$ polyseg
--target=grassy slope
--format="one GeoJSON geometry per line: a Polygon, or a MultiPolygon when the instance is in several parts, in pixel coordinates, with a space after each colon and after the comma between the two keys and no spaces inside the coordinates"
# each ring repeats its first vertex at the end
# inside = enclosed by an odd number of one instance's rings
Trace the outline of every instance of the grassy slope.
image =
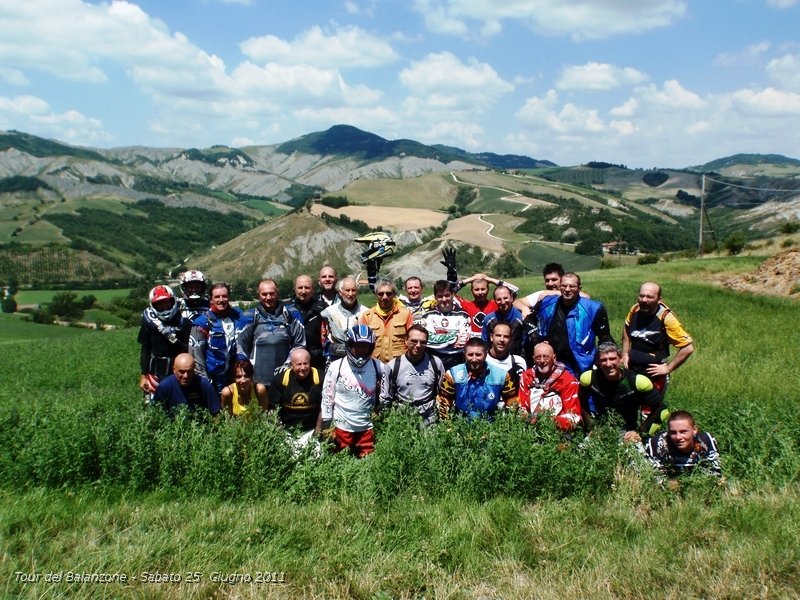
{"type": "Polygon", "coordinates": [[[345,188],[337,192],[327,195],[336,196],[346,196],[351,204],[360,204],[398,207],[436,209],[443,209],[451,205],[455,196],[457,187],[448,174],[431,174],[409,179],[362,179],[354,181],[345,188]]]}
{"type": "MultiPolygon", "coordinates": [[[[787,375],[796,371],[795,354],[784,349],[796,345],[796,329],[784,326],[797,316],[794,302],[741,295],[708,286],[705,280],[724,270],[751,271],[758,259],[748,258],[664,264],[584,273],[585,289],[607,303],[616,336],[640,281],[653,277],[665,284],[665,298],[697,341],[697,354],[676,374],[669,393],[670,406],[690,408],[719,440],[729,482],[719,488],[702,479],[690,480],[678,494],[651,488],[648,478],[620,469],[611,490],[590,490],[556,500],[495,497],[481,502],[453,490],[451,495],[437,495],[413,487],[384,503],[370,496],[368,489],[336,498],[334,478],[308,488],[305,502],[267,494],[261,501],[224,500],[179,489],[143,493],[104,487],[5,489],[0,492],[0,561],[7,576],[0,587],[4,596],[38,597],[49,594],[78,596],[226,598],[289,597],[379,598],[398,597],[680,598],[693,597],[795,597],[800,589],[800,505],[796,488],[800,457],[797,397],[787,397],[787,375]],[[108,585],[24,585],[13,580],[13,571],[44,573],[53,570],[112,573],[201,571],[202,583],[108,585]],[[251,573],[283,570],[285,585],[211,584],[211,572],[251,573]]],[[[0,392],[0,407],[25,397],[24,390],[40,390],[33,403],[135,403],[136,347],[133,331],[89,333],[46,347],[19,342],[29,358],[18,364],[0,360],[0,375],[7,383],[0,392]]],[[[376,463],[344,460],[340,477],[358,479],[376,463]]],[[[538,288],[539,277],[523,281],[523,292],[538,288]]]]}

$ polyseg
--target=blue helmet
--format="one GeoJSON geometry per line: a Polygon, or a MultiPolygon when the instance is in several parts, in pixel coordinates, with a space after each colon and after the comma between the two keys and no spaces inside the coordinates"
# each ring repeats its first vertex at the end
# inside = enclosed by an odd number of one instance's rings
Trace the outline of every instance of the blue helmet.
{"type": "Polygon", "coordinates": [[[347,357],[353,367],[363,367],[370,358],[375,346],[375,337],[373,331],[366,325],[360,324],[354,326],[348,330],[347,334],[346,347],[347,357]],[[356,343],[364,343],[369,344],[369,353],[365,356],[355,356],[353,353],[353,348],[356,343]]]}

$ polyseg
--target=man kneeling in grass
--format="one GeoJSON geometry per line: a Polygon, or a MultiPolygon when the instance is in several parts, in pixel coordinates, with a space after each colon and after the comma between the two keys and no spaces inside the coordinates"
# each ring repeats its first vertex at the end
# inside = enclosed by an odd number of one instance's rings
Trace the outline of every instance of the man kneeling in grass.
{"type": "Polygon", "coordinates": [[[675,411],[668,418],[668,430],[651,437],[645,445],[645,455],[654,467],[663,475],[672,476],[694,471],[698,469],[716,476],[722,475],[716,440],[708,433],[698,430],[693,415],[687,411],[675,411]]]}

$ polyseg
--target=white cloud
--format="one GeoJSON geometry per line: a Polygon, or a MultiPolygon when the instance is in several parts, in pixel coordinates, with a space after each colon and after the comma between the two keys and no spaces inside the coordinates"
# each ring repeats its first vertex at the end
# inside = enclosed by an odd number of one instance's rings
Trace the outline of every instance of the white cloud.
{"type": "Polygon", "coordinates": [[[629,118],[635,116],[639,107],[639,101],[635,98],[630,98],[622,104],[613,108],[609,112],[610,116],[621,118],[629,118]]]}
{"type": "Polygon", "coordinates": [[[400,80],[403,85],[417,94],[428,94],[459,95],[469,92],[473,98],[462,98],[462,102],[482,104],[489,104],[498,97],[513,90],[513,85],[503,80],[488,63],[482,63],[472,59],[465,64],[450,52],[428,54],[423,60],[416,62],[401,71],[400,80]]]}
{"type": "Polygon", "coordinates": [[[307,30],[290,42],[273,35],[249,38],[240,44],[241,51],[252,60],[259,62],[276,62],[282,64],[310,64],[320,67],[343,68],[366,67],[379,67],[396,61],[398,56],[394,49],[382,39],[355,26],[341,27],[332,33],[325,32],[318,25],[307,30]]]}
{"type": "Polygon", "coordinates": [[[787,54],[781,57],[771,60],[767,65],[766,70],[771,79],[781,86],[793,90],[800,91],[800,55],[787,54]]]}
{"type": "Polygon", "coordinates": [[[444,6],[437,0],[414,0],[414,9],[423,16],[426,28],[435,33],[450,35],[463,36],[468,33],[469,28],[465,21],[450,14],[446,6],[444,6]]]}
{"type": "Polygon", "coordinates": [[[0,129],[15,129],[36,132],[47,132],[42,134],[68,142],[83,144],[91,143],[98,144],[110,141],[111,137],[104,129],[100,120],[86,116],[75,110],[68,110],[62,113],[54,113],[49,104],[44,100],[35,96],[27,95],[23,95],[10,98],[0,96],[0,129]]]}
{"type": "Polygon", "coordinates": [[[590,62],[583,65],[566,67],[562,72],[556,84],[557,88],[563,90],[608,90],[625,85],[642,83],[648,79],[646,75],[633,68],[627,67],[621,67],[604,63],[590,62]]]}
{"type": "Polygon", "coordinates": [[[616,0],[572,0],[568,1],[536,0],[504,0],[498,3],[487,0],[415,0],[414,9],[423,16],[427,28],[437,33],[465,36],[470,32],[470,22],[476,22],[484,35],[493,35],[499,33],[501,20],[521,20],[537,31],[551,35],[569,35],[576,39],[598,39],[626,33],[641,33],[652,29],[669,25],[682,17],[686,12],[688,3],[684,0],[638,0],[634,2],[620,2],[616,0]]]}
{"type": "Polygon", "coordinates": [[[11,85],[18,86],[25,86],[29,84],[29,80],[21,70],[10,68],[0,67],[0,81],[3,81],[11,85]]]}
{"type": "Polygon", "coordinates": [[[790,92],[786,92],[769,87],[761,91],[741,90],[732,95],[733,104],[736,109],[747,115],[767,117],[800,117],[800,94],[790,92]]]}
{"type": "Polygon", "coordinates": [[[344,9],[348,14],[355,15],[359,14],[359,8],[357,4],[351,0],[347,0],[344,4],[344,9]]]}
{"type": "Polygon", "coordinates": [[[637,89],[641,102],[660,109],[664,111],[677,111],[686,109],[695,110],[699,110],[704,109],[708,103],[696,94],[686,89],[676,80],[667,80],[660,90],[653,84],[637,89]]]}
{"type": "Polygon", "coordinates": [[[747,66],[751,66],[758,63],[761,58],[771,47],[771,43],[767,40],[748,45],[744,50],[738,53],[721,53],[713,61],[716,66],[729,67],[741,65],[747,66]]]}
{"type": "Polygon", "coordinates": [[[790,8],[794,6],[798,3],[798,0],[767,0],[767,4],[772,7],[780,9],[785,9],[790,8]]]}
{"type": "Polygon", "coordinates": [[[606,127],[599,115],[597,110],[580,107],[572,103],[568,103],[559,109],[558,105],[559,101],[558,94],[553,90],[549,90],[543,98],[535,97],[529,98],[516,115],[523,124],[537,128],[544,128],[554,134],[561,135],[593,135],[604,131],[606,127]]]}

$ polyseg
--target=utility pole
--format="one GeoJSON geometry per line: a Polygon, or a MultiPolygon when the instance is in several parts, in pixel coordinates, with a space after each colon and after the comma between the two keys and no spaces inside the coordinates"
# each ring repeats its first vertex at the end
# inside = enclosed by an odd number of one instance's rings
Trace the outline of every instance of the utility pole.
{"type": "Polygon", "coordinates": [[[703,172],[701,180],[701,198],[699,227],[698,246],[698,257],[702,256],[703,252],[703,239],[704,225],[703,221],[705,212],[705,175],[703,172]]]}

